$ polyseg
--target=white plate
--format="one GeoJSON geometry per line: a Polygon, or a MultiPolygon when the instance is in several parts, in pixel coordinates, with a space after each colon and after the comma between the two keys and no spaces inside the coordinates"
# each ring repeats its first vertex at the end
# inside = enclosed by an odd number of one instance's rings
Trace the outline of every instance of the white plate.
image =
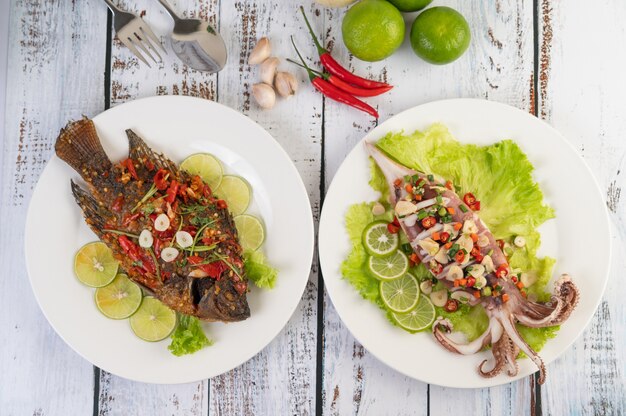
{"type": "MultiPolygon", "coordinates": [[[[541,226],[542,242],[540,254],[556,257],[555,277],[564,272],[570,273],[581,292],[580,303],[554,339],[550,340],[540,354],[546,363],[553,361],[569,347],[588,324],[600,301],[607,282],[610,262],[610,234],[608,217],[601,193],[588,167],[562,135],[547,124],[527,113],[506,105],[481,100],[455,99],[430,103],[410,109],[388,120],[369,133],[363,140],[374,142],[393,130],[409,132],[428,128],[434,122],[443,122],[459,141],[487,145],[508,137],[518,143],[536,168],[535,175],[549,203],[556,209],[556,218],[541,226]]],[[[377,195],[368,185],[369,175],[368,162],[363,143],[359,143],[344,161],[334,178],[324,202],[319,231],[320,258],[325,285],[338,314],[357,340],[374,355],[389,366],[410,377],[437,385],[462,388],[488,387],[510,382],[535,372],[536,368],[529,359],[519,360],[520,370],[514,379],[505,374],[489,379],[480,376],[476,368],[483,360],[491,357],[490,351],[468,356],[452,354],[437,344],[430,332],[413,335],[391,325],[379,308],[362,298],[348,282],[342,279],[339,268],[350,248],[344,224],[344,215],[350,204],[377,199],[377,195]]]]}
{"type": "Polygon", "coordinates": [[[279,332],[287,322],[298,304],[309,276],[314,244],[313,222],[308,196],[299,174],[287,154],[267,132],[248,118],[233,110],[210,101],[186,97],[153,97],[120,105],[97,116],[94,120],[105,150],[114,161],[126,156],[128,147],[125,129],[131,128],[154,149],[163,152],[175,162],[181,162],[185,157],[198,152],[208,152],[217,156],[225,165],[226,171],[243,176],[252,185],[254,202],[250,212],[262,216],[267,230],[267,239],[263,248],[271,264],[279,269],[278,285],[272,290],[260,290],[252,284],[249,299],[251,317],[243,322],[205,324],[209,337],[215,341],[214,345],[191,355],[176,358],[167,350],[168,340],[156,343],[143,342],[133,334],[127,320],[118,321],[107,319],[96,309],[93,299],[94,290],[79,283],[73,272],[73,255],[84,243],[95,240],[95,236],[84,223],[81,212],[70,193],[70,178],[80,178],[71,168],[54,155],[45,169],[33,194],[26,225],[26,258],[31,284],[42,311],[57,333],[78,353],[98,367],[120,376],[139,381],[157,383],[185,383],[213,377],[242,364],[263,349],[279,332]]]}

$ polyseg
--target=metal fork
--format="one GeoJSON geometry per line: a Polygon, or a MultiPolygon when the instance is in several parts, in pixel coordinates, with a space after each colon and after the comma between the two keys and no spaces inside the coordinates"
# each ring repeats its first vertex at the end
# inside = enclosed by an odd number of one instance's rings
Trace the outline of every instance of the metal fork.
{"type": "Polygon", "coordinates": [[[143,62],[150,67],[152,67],[138,49],[142,51],[148,56],[157,64],[162,60],[161,56],[153,44],[150,39],[159,46],[166,55],[167,53],[165,49],[159,40],[147,24],[140,17],[135,14],[123,11],[109,0],[104,0],[114,15],[114,27],[120,41],[127,47],[143,62]],[[150,49],[155,53],[159,60],[157,61],[148,49],[150,49]]]}

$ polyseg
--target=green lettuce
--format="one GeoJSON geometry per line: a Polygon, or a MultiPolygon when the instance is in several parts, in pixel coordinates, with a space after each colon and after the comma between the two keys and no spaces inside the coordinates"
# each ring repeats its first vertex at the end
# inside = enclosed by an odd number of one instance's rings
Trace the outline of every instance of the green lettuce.
{"type": "Polygon", "coordinates": [[[198,319],[192,316],[184,315],[179,315],[179,322],[174,332],[171,337],[171,342],[168,348],[173,355],[180,356],[193,353],[205,347],[212,345],[214,343],[207,338],[202,328],[198,319]]]}
{"type": "Polygon", "coordinates": [[[244,265],[248,279],[255,283],[259,287],[265,289],[271,289],[275,286],[278,273],[276,269],[268,265],[265,257],[261,251],[249,251],[244,252],[244,265]]]}
{"type": "MultiPolygon", "coordinates": [[[[546,301],[550,295],[544,290],[551,276],[555,260],[548,257],[541,258],[536,255],[541,242],[537,227],[555,215],[553,209],[544,203],[542,191],[531,175],[534,168],[524,153],[514,141],[506,140],[487,146],[459,143],[443,124],[434,124],[429,129],[408,134],[401,132],[388,134],[377,142],[377,146],[395,160],[414,169],[439,175],[460,187],[459,194],[471,192],[481,201],[480,217],[488,226],[496,238],[510,241],[516,236],[524,236],[527,244],[522,248],[512,247],[508,257],[511,267],[531,274],[536,280],[528,289],[528,293],[546,301]]],[[[367,254],[361,243],[361,235],[365,227],[375,219],[371,212],[372,202],[352,205],[346,213],[345,221],[352,248],[341,268],[343,276],[358,290],[362,297],[386,310],[380,297],[378,281],[369,272],[366,265],[367,254]]],[[[437,315],[449,318],[456,329],[464,333],[470,341],[474,339],[487,329],[488,319],[482,308],[462,305],[457,312],[448,313],[442,308],[437,308],[437,315]]],[[[548,339],[554,336],[559,327],[543,328],[519,327],[520,332],[533,349],[540,350],[548,339]]],[[[370,186],[380,193],[380,202],[387,206],[389,191],[385,178],[372,160],[370,186]]],[[[421,280],[430,278],[430,272],[421,265],[411,271],[421,280]]],[[[395,324],[388,310],[387,317],[395,324]]],[[[386,218],[391,219],[391,213],[386,213],[386,218]]]]}

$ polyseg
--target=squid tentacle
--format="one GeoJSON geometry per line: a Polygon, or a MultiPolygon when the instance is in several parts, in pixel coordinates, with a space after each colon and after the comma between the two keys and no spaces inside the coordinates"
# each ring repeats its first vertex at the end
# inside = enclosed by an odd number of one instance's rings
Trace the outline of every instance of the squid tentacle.
{"type": "Polygon", "coordinates": [[[449,351],[460,354],[466,355],[470,355],[479,351],[485,346],[498,341],[502,333],[502,327],[496,318],[491,318],[488,327],[483,334],[471,342],[466,344],[457,343],[449,338],[446,334],[451,332],[453,327],[451,322],[447,319],[439,317],[433,325],[433,333],[438,342],[449,351]]]}
{"type": "Polygon", "coordinates": [[[572,311],[577,305],[579,297],[579,292],[569,276],[565,274],[558,281],[555,288],[555,293],[552,297],[552,302],[556,302],[556,306],[551,313],[539,318],[540,312],[537,310],[542,304],[530,302],[522,300],[522,311],[514,313],[516,319],[522,324],[529,327],[544,327],[558,325],[568,319],[572,311]]]}

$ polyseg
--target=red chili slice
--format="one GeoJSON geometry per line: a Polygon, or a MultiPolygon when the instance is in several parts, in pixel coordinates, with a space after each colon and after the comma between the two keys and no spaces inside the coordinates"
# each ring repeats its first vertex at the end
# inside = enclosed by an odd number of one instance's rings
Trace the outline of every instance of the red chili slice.
{"type": "Polygon", "coordinates": [[[228,207],[228,205],[226,201],[221,199],[217,201],[217,204],[218,208],[223,209],[229,208],[228,207]]]}
{"type": "Polygon", "coordinates": [[[449,299],[446,303],[444,307],[444,309],[448,312],[453,312],[457,311],[458,307],[458,301],[454,299],[449,299]]]}
{"type": "Polygon", "coordinates": [[[477,280],[473,277],[471,276],[467,278],[466,288],[467,287],[473,287],[475,285],[476,281],[477,280]]]}
{"type": "Polygon", "coordinates": [[[166,201],[170,203],[170,204],[173,203],[176,197],[178,191],[179,185],[179,184],[176,180],[172,180],[167,191],[166,201]]]}
{"type": "Polygon", "coordinates": [[[138,180],[138,175],[137,175],[135,167],[132,160],[130,158],[126,158],[122,163],[123,166],[127,169],[129,173],[133,178],[133,179],[138,180]]]}
{"type": "Polygon", "coordinates": [[[456,252],[455,257],[455,261],[459,263],[462,263],[465,258],[465,252],[462,250],[460,250],[456,252]]]}
{"type": "Polygon", "coordinates": [[[168,170],[163,169],[159,169],[155,175],[153,181],[157,189],[162,191],[163,190],[167,189],[168,186],[167,177],[169,174],[168,170]]]}
{"type": "Polygon", "coordinates": [[[449,239],[450,238],[450,234],[447,232],[442,232],[440,235],[440,240],[442,243],[446,243],[449,239]]]}
{"type": "Polygon", "coordinates": [[[476,202],[476,197],[471,193],[466,193],[463,197],[464,202],[469,206],[470,206],[476,202]]]}
{"type": "Polygon", "coordinates": [[[429,216],[421,220],[422,227],[426,229],[428,229],[432,227],[436,224],[437,221],[435,217],[429,216]]]}
{"type": "Polygon", "coordinates": [[[389,233],[394,234],[398,233],[400,229],[400,227],[392,222],[387,224],[387,229],[389,233]]]}
{"type": "Polygon", "coordinates": [[[111,207],[112,210],[116,212],[120,212],[123,206],[124,201],[124,197],[122,196],[118,196],[114,201],[111,207]]]}
{"type": "Polygon", "coordinates": [[[443,265],[437,262],[435,264],[431,264],[431,269],[430,267],[431,272],[435,275],[439,275],[443,270],[443,265]]]}
{"type": "Polygon", "coordinates": [[[474,211],[480,211],[481,207],[480,201],[476,201],[476,202],[468,206],[474,211]]]}
{"type": "Polygon", "coordinates": [[[495,273],[496,277],[501,278],[503,278],[507,276],[509,272],[508,270],[508,266],[507,264],[503,264],[497,268],[495,273]]]}

